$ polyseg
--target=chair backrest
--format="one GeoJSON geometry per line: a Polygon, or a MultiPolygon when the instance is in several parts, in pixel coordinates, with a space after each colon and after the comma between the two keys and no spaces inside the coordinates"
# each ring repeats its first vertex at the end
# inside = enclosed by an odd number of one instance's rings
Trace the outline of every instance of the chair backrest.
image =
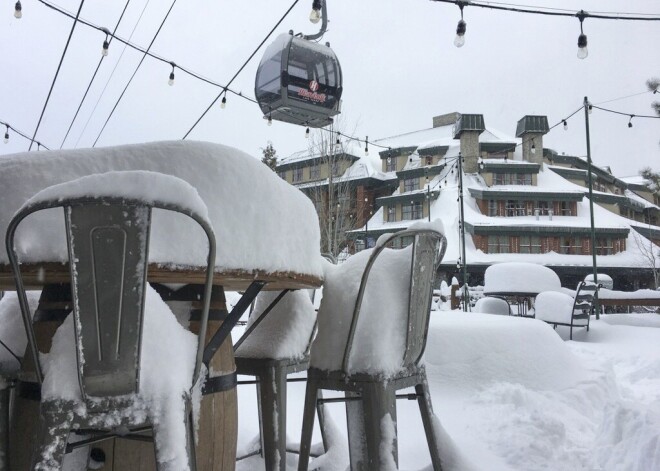
{"type": "Polygon", "coordinates": [[[597,295],[599,289],[601,285],[597,285],[592,282],[581,281],[578,285],[574,299],[573,312],[578,314],[588,310],[590,315],[593,308],[594,299],[597,295]]]}
{"type": "Polygon", "coordinates": [[[169,203],[147,202],[115,197],[97,198],[76,198],[47,201],[25,207],[16,214],[8,226],[6,241],[8,253],[14,274],[31,351],[34,356],[38,381],[43,382],[43,372],[39,359],[29,308],[25,300],[25,292],[14,245],[14,236],[19,223],[30,214],[45,209],[63,206],[64,212],[70,271],[80,388],[83,398],[114,396],[137,393],[139,388],[140,355],[152,207],[185,214],[197,222],[207,234],[209,245],[205,289],[197,355],[193,381],[198,379],[209,309],[215,252],[215,238],[211,227],[204,218],[192,210],[169,203]]]}
{"type": "Polygon", "coordinates": [[[411,255],[411,264],[407,319],[407,328],[404,354],[402,360],[402,367],[412,366],[418,363],[425,349],[432,298],[433,286],[437,268],[443,257],[446,249],[447,243],[445,236],[436,230],[428,229],[411,229],[398,232],[388,237],[376,246],[367,263],[363,274],[354,309],[342,364],[343,372],[349,374],[349,361],[364,295],[368,282],[370,272],[378,257],[386,247],[397,241],[412,240],[411,255]]]}

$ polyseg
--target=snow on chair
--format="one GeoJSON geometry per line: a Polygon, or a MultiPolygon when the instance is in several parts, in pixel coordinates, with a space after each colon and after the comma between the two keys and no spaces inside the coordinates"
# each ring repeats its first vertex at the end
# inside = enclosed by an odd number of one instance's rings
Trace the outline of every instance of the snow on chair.
{"type": "Polygon", "coordinates": [[[551,325],[556,329],[558,325],[570,327],[569,337],[572,341],[572,331],[574,327],[586,327],[587,333],[589,329],[590,317],[592,313],[594,299],[597,295],[600,286],[584,281],[579,283],[574,298],[562,292],[548,291],[538,294],[535,301],[535,315],[536,319],[542,320],[551,325]]]}
{"type": "Polygon", "coordinates": [[[315,412],[318,403],[334,402],[338,399],[320,399],[319,392],[324,389],[344,391],[348,418],[351,470],[377,469],[385,462],[395,467],[398,460],[396,432],[396,391],[414,386],[415,392],[404,397],[418,401],[434,470],[441,470],[437,432],[434,428],[431,401],[424,365],[421,360],[426,345],[433,283],[438,263],[442,260],[446,246],[446,238],[435,229],[420,228],[406,230],[382,238],[374,249],[360,252],[327,274],[324,283],[324,294],[319,311],[319,330],[312,347],[303,418],[299,470],[304,471],[308,466],[315,412]],[[402,249],[393,250],[386,248],[389,244],[395,245],[412,239],[412,244],[402,249]]]}
{"type": "Polygon", "coordinates": [[[150,172],[132,171],[93,175],[42,190],[18,211],[8,226],[6,245],[14,276],[37,380],[41,387],[41,416],[40,433],[32,459],[32,469],[60,469],[64,454],[87,444],[118,436],[145,439],[144,433],[152,430],[158,469],[196,469],[195,456],[192,389],[199,379],[209,307],[215,257],[215,237],[207,217],[206,208],[193,187],[178,178],[150,172]],[[74,309],[55,334],[50,352],[46,355],[39,352],[21,273],[14,238],[21,221],[34,212],[63,207],[71,278],[71,293],[74,309]],[[184,214],[200,225],[209,241],[204,296],[199,337],[182,328],[167,306],[147,283],[148,253],[153,208],[184,214]],[[77,430],[90,437],[74,443],[68,443],[69,434],[77,430]]]}
{"type": "MultiPolygon", "coordinates": [[[[264,459],[267,470],[286,470],[286,422],[287,378],[289,374],[307,370],[309,363],[309,351],[316,329],[316,313],[309,293],[305,290],[291,291],[286,290],[281,292],[262,292],[257,296],[255,307],[250,315],[246,331],[235,345],[235,360],[237,374],[256,376],[257,395],[259,406],[260,452],[264,459]]],[[[253,382],[238,382],[243,385],[253,382]]]]}

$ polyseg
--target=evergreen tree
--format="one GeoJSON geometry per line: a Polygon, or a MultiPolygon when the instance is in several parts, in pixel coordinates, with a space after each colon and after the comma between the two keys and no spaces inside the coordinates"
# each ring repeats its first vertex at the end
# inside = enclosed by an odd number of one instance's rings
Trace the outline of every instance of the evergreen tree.
{"type": "MultiPolygon", "coordinates": [[[[647,80],[646,84],[649,91],[653,92],[654,95],[659,92],[660,88],[660,79],[656,78],[651,79],[647,80]]],[[[660,116],[660,102],[656,101],[651,105],[657,115],[660,116]]]]}
{"type": "Polygon", "coordinates": [[[263,158],[260,160],[272,170],[275,171],[277,164],[278,159],[276,151],[273,146],[272,142],[269,141],[266,148],[262,148],[263,158]]]}
{"type": "Polygon", "coordinates": [[[641,170],[640,173],[641,176],[649,182],[646,185],[653,193],[658,194],[660,191],[660,172],[653,171],[650,167],[646,167],[641,170]]]}

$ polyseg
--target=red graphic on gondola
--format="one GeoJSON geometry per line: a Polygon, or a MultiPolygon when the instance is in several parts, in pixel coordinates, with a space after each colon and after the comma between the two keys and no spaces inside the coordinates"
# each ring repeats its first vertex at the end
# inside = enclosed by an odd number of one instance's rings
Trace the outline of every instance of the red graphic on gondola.
{"type": "Polygon", "coordinates": [[[298,90],[298,96],[305,99],[313,101],[319,103],[325,103],[327,96],[323,93],[317,93],[319,87],[319,83],[315,80],[311,80],[309,83],[309,90],[305,90],[303,87],[298,90]]]}
{"type": "Polygon", "coordinates": [[[309,89],[310,91],[315,92],[317,91],[319,87],[319,83],[315,80],[311,80],[309,84],[309,89]]]}

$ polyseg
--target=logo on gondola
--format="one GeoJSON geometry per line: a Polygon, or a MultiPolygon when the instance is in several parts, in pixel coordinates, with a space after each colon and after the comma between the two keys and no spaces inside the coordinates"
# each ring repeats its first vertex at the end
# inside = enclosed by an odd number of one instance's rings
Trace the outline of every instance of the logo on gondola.
{"type": "Polygon", "coordinates": [[[327,96],[323,93],[317,93],[319,87],[319,83],[315,80],[311,80],[309,83],[309,90],[302,88],[298,89],[298,95],[302,98],[313,101],[319,103],[325,103],[327,96]]]}

